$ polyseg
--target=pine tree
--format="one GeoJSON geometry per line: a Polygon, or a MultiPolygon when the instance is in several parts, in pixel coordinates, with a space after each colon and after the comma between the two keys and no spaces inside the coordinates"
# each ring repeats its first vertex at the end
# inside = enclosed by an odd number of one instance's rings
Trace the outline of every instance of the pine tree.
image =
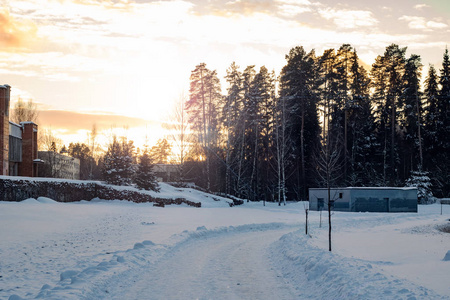
{"type": "Polygon", "coordinates": [[[376,171],[376,150],[377,144],[375,130],[375,121],[373,115],[369,90],[370,86],[370,80],[364,67],[360,66],[356,51],[353,51],[351,58],[350,98],[346,105],[346,116],[348,127],[345,131],[348,138],[345,138],[347,147],[346,151],[348,158],[349,169],[347,179],[348,184],[352,186],[370,186],[377,185],[377,181],[378,175],[376,171]]]}
{"type": "Polygon", "coordinates": [[[239,190],[240,176],[240,172],[236,173],[236,171],[240,169],[243,157],[240,155],[243,141],[242,137],[243,125],[239,117],[243,108],[243,76],[235,62],[233,62],[227,71],[227,74],[225,78],[229,86],[223,109],[223,121],[225,133],[224,137],[226,138],[225,145],[225,162],[226,166],[225,183],[225,192],[229,195],[232,190],[235,194],[239,190]]]}
{"type": "Polygon", "coordinates": [[[419,204],[427,204],[434,201],[433,195],[431,189],[432,186],[431,181],[428,175],[428,172],[424,171],[411,171],[411,176],[407,180],[405,184],[406,187],[417,187],[418,191],[418,200],[419,204]]]}
{"type": "Polygon", "coordinates": [[[104,180],[109,184],[120,185],[131,185],[132,181],[132,177],[135,171],[133,166],[134,148],[133,142],[128,140],[123,137],[120,142],[115,135],[111,142],[108,146],[108,149],[105,156],[103,160],[103,169],[102,171],[104,180]]]}
{"type": "Polygon", "coordinates": [[[186,108],[189,115],[189,120],[191,124],[191,128],[197,133],[198,141],[203,147],[203,154],[206,161],[204,173],[206,178],[206,189],[211,190],[211,160],[218,144],[220,130],[219,129],[219,120],[218,113],[221,108],[223,98],[221,94],[220,82],[217,76],[216,71],[212,71],[207,68],[205,63],[201,63],[191,72],[190,83],[189,99],[186,103],[186,108]]]}
{"type": "Polygon", "coordinates": [[[120,159],[123,166],[122,177],[122,185],[131,185],[132,183],[133,177],[135,173],[135,148],[133,140],[129,140],[125,137],[121,137],[121,154],[120,159]]]}
{"type": "Polygon", "coordinates": [[[344,176],[344,137],[343,122],[344,118],[343,113],[342,92],[340,88],[342,85],[341,81],[345,79],[347,82],[347,74],[343,75],[343,71],[338,72],[338,60],[334,49],[329,49],[319,58],[320,70],[320,93],[323,115],[321,143],[320,147],[316,151],[316,163],[320,165],[320,160],[325,167],[319,167],[318,180],[319,185],[330,187],[341,185],[344,176]]]}
{"type": "Polygon", "coordinates": [[[375,62],[372,66],[371,74],[372,78],[372,86],[374,90],[374,94],[373,98],[375,110],[376,123],[378,135],[378,143],[380,146],[379,153],[382,153],[382,158],[380,174],[382,174],[382,184],[385,185],[389,184],[393,186],[400,184],[399,167],[399,133],[397,128],[399,121],[398,101],[402,93],[403,81],[403,75],[405,71],[405,56],[406,48],[401,48],[397,45],[393,44],[387,47],[383,56],[378,56],[375,62]]]}
{"type": "Polygon", "coordinates": [[[440,71],[439,83],[441,88],[438,94],[438,99],[436,113],[437,124],[436,141],[435,147],[436,155],[434,158],[435,168],[433,175],[441,191],[439,196],[446,197],[450,197],[450,119],[450,59],[447,47],[444,53],[442,67],[440,71]]]}
{"type": "Polygon", "coordinates": [[[313,173],[314,168],[311,163],[314,150],[318,146],[320,130],[317,107],[318,103],[317,86],[317,64],[314,50],[307,53],[303,47],[299,46],[291,49],[288,55],[286,55],[287,65],[283,67],[280,78],[280,104],[285,112],[285,139],[286,143],[284,146],[286,159],[285,163],[287,168],[284,172],[292,175],[286,178],[286,186],[293,193],[292,197],[305,200],[307,188],[313,185],[313,178],[306,175],[313,173]],[[289,154],[287,149],[290,149],[289,154]]]}
{"type": "Polygon", "coordinates": [[[422,147],[423,143],[422,138],[423,116],[422,95],[419,89],[421,74],[421,68],[422,66],[419,55],[411,55],[411,57],[406,61],[403,79],[403,91],[399,100],[401,107],[401,123],[403,131],[403,145],[402,150],[403,154],[403,177],[407,177],[410,172],[414,170],[421,170],[423,165],[423,154],[422,147]]]}
{"type": "Polygon", "coordinates": [[[437,133],[439,129],[438,122],[438,118],[437,105],[439,94],[438,81],[438,77],[435,69],[433,65],[430,65],[427,77],[425,81],[425,100],[426,104],[425,109],[426,112],[425,117],[425,151],[426,158],[424,161],[426,162],[436,154],[434,150],[437,144],[437,133]]]}
{"type": "Polygon", "coordinates": [[[351,107],[351,99],[352,69],[355,58],[354,59],[355,54],[353,48],[348,44],[344,44],[338,49],[336,56],[335,69],[336,67],[337,92],[332,118],[332,127],[333,134],[341,136],[341,141],[339,141],[342,147],[343,165],[343,175],[339,185],[346,185],[349,175],[348,164],[349,160],[348,137],[348,129],[349,111],[351,107]]]}
{"type": "Polygon", "coordinates": [[[441,87],[439,94],[438,109],[438,117],[441,129],[442,129],[438,135],[438,139],[440,144],[442,145],[443,151],[450,151],[450,139],[448,138],[450,135],[450,58],[449,53],[447,47],[444,53],[442,67],[440,76],[439,83],[441,87]]]}
{"type": "Polygon", "coordinates": [[[250,97],[251,85],[256,75],[255,66],[251,65],[246,67],[242,74],[242,78],[243,100],[241,112],[238,119],[238,144],[236,148],[237,162],[237,167],[236,171],[237,175],[237,184],[236,188],[239,196],[251,199],[257,200],[257,196],[251,184],[251,174],[253,167],[253,161],[252,159],[254,151],[253,152],[254,138],[252,137],[253,127],[254,129],[252,117],[253,113],[250,97]]]}
{"type": "Polygon", "coordinates": [[[251,164],[250,183],[253,189],[256,193],[257,198],[266,200],[264,189],[263,187],[267,187],[263,182],[263,177],[264,173],[262,165],[265,154],[265,144],[268,130],[266,122],[267,118],[265,107],[270,98],[270,93],[268,80],[268,72],[265,67],[261,67],[260,72],[257,73],[250,85],[246,110],[246,114],[248,122],[247,133],[249,144],[249,155],[248,157],[251,164]]]}
{"type": "Polygon", "coordinates": [[[439,112],[443,131],[442,132],[440,137],[442,137],[441,141],[443,145],[444,151],[450,151],[450,139],[448,138],[450,135],[450,59],[447,47],[444,54],[440,78],[439,82],[441,86],[441,89],[439,93],[438,112],[439,112]]]}
{"type": "Polygon", "coordinates": [[[147,190],[151,190],[159,192],[160,188],[156,179],[153,169],[154,165],[151,158],[149,154],[148,147],[144,145],[144,151],[139,159],[138,168],[135,177],[134,182],[138,188],[147,190]]]}
{"type": "Polygon", "coordinates": [[[158,140],[155,146],[153,146],[149,152],[149,156],[150,155],[153,162],[160,164],[165,164],[169,163],[169,157],[171,156],[171,152],[172,152],[171,146],[167,140],[167,139],[163,138],[158,140]]]}

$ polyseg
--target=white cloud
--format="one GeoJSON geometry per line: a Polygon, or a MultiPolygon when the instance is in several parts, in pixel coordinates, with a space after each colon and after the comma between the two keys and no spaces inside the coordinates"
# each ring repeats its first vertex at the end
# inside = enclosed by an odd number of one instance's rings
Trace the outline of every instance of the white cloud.
{"type": "Polygon", "coordinates": [[[426,4],[418,4],[413,7],[418,10],[422,10],[424,8],[429,8],[430,6],[426,4]]]}
{"type": "Polygon", "coordinates": [[[279,6],[280,14],[287,17],[293,17],[300,14],[307,12],[311,12],[311,8],[305,6],[301,6],[286,4],[282,4],[284,5],[279,6]]]}
{"type": "Polygon", "coordinates": [[[426,23],[428,28],[438,29],[447,28],[448,26],[447,24],[439,22],[431,21],[429,21],[426,23]]]}
{"type": "Polygon", "coordinates": [[[279,12],[282,16],[289,17],[294,17],[300,14],[307,12],[312,12],[312,7],[319,5],[318,3],[312,3],[308,0],[275,0],[275,2],[278,6],[279,12]]]}
{"type": "Polygon", "coordinates": [[[333,20],[336,26],[340,28],[349,29],[360,27],[366,27],[375,26],[379,21],[375,18],[373,16],[372,12],[368,11],[356,10],[338,10],[327,8],[329,9],[325,9],[319,10],[320,15],[324,18],[328,20],[333,20]]]}
{"type": "Polygon", "coordinates": [[[311,5],[312,3],[308,0],[277,0],[274,2],[282,3],[280,4],[297,5],[311,5]]]}
{"type": "Polygon", "coordinates": [[[441,29],[446,28],[449,26],[447,24],[440,22],[431,21],[427,21],[424,17],[410,16],[403,16],[398,19],[402,21],[408,22],[408,27],[411,29],[417,29],[427,31],[431,31],[435,29],[441,29]]]}

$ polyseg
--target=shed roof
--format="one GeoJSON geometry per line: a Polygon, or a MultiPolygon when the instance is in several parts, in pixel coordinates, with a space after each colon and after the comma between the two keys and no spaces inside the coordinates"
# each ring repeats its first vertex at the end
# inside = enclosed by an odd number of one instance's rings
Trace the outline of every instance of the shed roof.
{"type": "MultiPolygon", "coordinates": [[[[334,187],[329,189],[333,190],[415,190],[418,188],[416,187],[334,187]]],[[[310,188],[310,190],[327,190],[327,188],[310,188]]]]}

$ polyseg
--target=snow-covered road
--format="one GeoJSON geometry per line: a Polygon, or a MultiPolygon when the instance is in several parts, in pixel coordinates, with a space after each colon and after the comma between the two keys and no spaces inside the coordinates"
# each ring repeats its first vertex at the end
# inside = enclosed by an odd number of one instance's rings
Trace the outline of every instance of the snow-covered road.
{"type": "Polygon", "coordinates": [[[294,299],[293,289],[278,274],[276,268],[270,263],[268,250],[270,245],[292,229],[280,229],[276,230],[239,232],[227,235],[222,235],[197,239],[183,243],[168,253],[158,262],[144,273],[140,277],[135,283],[131,283],[125,288],[114,284],[107,288],[113,299],[294,299]]]}

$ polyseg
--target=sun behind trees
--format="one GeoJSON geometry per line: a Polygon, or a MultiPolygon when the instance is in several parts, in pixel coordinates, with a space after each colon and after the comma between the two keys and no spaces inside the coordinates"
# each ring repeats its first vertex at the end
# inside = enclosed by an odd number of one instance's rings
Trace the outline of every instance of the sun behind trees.
{"type": "Polygon", "coordinates": [[[404,186],[409,178],[418,172],[428,172],[431,182],[431,190],[435,196],[450,197],[450,145],[447,140],[450,135],[450,64],[447,48],[444,53],[440,75],[432,65],[422,87],[422,66],[419,55],[406,56],[406,48],[393,44],[388,46],[383,54],[377,57],[369,71],[363,67],[354,48],[345,43],[338,49],[327,49],[320,57],[313,51],[308,52],[302,47],[294,47],[286,57],[287,63],[278,77],[264,66],[256,70],[254,65],[241,70],[234,61],[229,67],[225,79],[228,85],[225,96],[221,94],[220,82],[216,71],[208,69],[205,63],[198,64],[191,73],[189,97],[186,106],[190,127],[197,139],[193,142],[201,151],[196,161],[199,170],[189,179],[210,191],[222,192],[254,200],[281,202],[285,199],[306,200],[308,187],[341,186],[404,186]],[[324,176],[319,161],[327,161],[333,165],[332,175],[324,176]]]}

